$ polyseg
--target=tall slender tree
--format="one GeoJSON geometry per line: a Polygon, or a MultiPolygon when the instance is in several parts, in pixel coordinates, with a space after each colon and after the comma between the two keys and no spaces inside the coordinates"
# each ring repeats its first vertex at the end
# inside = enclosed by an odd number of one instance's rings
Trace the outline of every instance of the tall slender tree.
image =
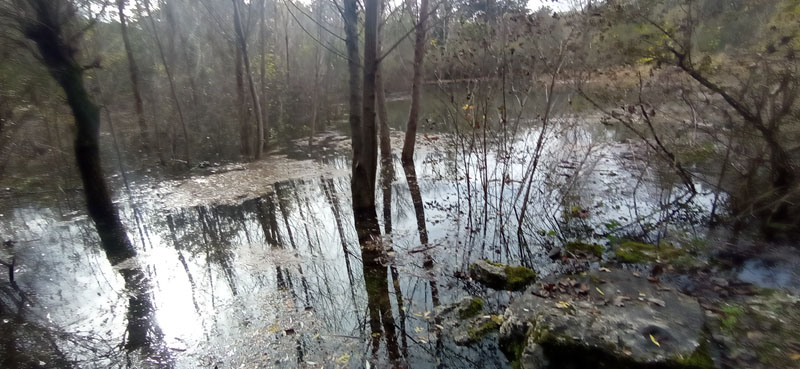
{"type": "Polygon", "coordinates": [[[428,15],[428,0],[420,0],[417,21],[415,27],[415,37],[413,67],[413,76],[411,96],[411,105],[404,143],[401,158],[403,165],[408,165],[413,162],[413,158],[419,115],[421,92],[423,64],[425,52],[426,27],[428,15]]]}
{"type": "Polygon", "coordinates": [[[135,107],[137,122],[139,127],[140,141],[145,152],[148,151],[150,141],[149,136],[149,132],[143,109],[143,102],[139,86],[139,76],[138,67],[135,60],[128,33],[127,18],[125,14],[125,6],[126,0],[117,0],[117,6],[119,15],[121,34],[128,63],[128,67],[135,107]]]}
{"type": "Polygon", "coordinates": [[[234,15],[234,24],[238,47],[241,52],[246,75],[257,122],[258,132],[255,155],[256,159],[260,159],[264,148],[264,125],[260,101],[260,99],[257,93],[251,70],[247,46],[247,42],[241,20],[238,0],[232,0],[234,15]]]}

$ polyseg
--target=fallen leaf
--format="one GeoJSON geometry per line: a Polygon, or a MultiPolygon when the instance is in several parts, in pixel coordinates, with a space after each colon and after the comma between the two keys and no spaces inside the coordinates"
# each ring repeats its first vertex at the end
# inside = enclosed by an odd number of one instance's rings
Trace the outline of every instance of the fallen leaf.
{"type": "Polygon", "coordinates": [[[281,327],[277,325],[273,325],[269,327],[268,330],[269,333],[275,333],[281,330],[281,327]]]}
{"type": "Polygon", "coordinates": [[[597,287],[595,288],[597,292],[601,295],[605,295],[603,291],[597,287]]]}
{"type": "Polygon", "coordinates": [[[661,299],[654,298],[650,297],[652,298],[648,298],[647,301],[656,305],[663,307],[665,307],[665,301],[661,299]]]}
{"type": "Polygon", "coordinates": [[[556,303],[556,307],[560,309],[565,309],[570,307],[570,303],[565,301],[559,301],[556,303]]]}
{"type": "Polygon", "coordinates": [[[794,353],[790,356],[791,360],[795,361],[800,360],[800,353],[794,353]]]}
{"type": "Polygon", "coordinates": [[[602,267],[598,269],[600,270],[598,271],[605,272],[610,272],[610,269],[603,267],[602,267]]]}
{"type": "Polygon", "coordinates": [[[345,364],[349,362],[350,358],[350,354],[346,353],[336,359],[337,362],[341,364],[345,364]]]}
{"type": "Polygon", "coordinates": [[[660,347],[660,344],[651,333],[649,336],[651,341],[657,346],[660,347]]]}

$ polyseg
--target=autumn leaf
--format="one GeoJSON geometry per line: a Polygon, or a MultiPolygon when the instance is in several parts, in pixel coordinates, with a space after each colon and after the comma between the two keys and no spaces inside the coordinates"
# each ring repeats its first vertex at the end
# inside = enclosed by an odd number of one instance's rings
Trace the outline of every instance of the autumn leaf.
{"type": "Polygon", "coordinates": [[[649,336],[651,341],[657,346],[659,347],[661,346],[660,344],[651,333],[649,336]]]}

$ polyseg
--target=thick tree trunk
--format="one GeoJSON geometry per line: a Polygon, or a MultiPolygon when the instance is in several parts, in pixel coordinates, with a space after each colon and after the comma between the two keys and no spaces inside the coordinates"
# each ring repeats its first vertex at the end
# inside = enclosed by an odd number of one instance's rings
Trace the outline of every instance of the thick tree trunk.
{"type": "Polygon", "coordinates": [[[247,44],[240,18],[239,6],[237,0],[232,0],[234,11],[234,24],[239,45],[244,63],[245,71],[247,76],[249,89],[253,104],[257,121],[258,133],[255,155],[256,159],[260,159],[263,152],[264,144],[264,126],[261,106],[252,75],[250,65],[247,44]]]}
{"type": "Polygon", "coordinates": [[[119,15],[122,39],[128,62],[130,80],[135,104],[135,110],[137,117],[137,121],[139,128],[140,139],[143,150],[145,153],[149,150],[150,136],[143,110],[143,103],[139,87],[138,67],[135,61],[127,30],[127,20],[124,11],[126,0],[117,0],[117,4],[119,15]]]}
{"type": "Polygon", "coordinates": [[[354,152],[359,144],[358,155],[354,155],[351,189],[352,193],[354,214],[360,242],[364,245],[372,235],[380,233],[377,227],[377,216],[375,208],[375,193],[377,162],[377,140],[375,118],[375,77],[377,66],[377,28],[378,0],[366,0],[365,5],[365,15],[363,84],[362,117],[361,127],[356,127],[353,137],[360,136],[359,142],[354,142],[354,152]]]}
{"type": "Polygon", "coordinates": [[[421,92],[423,62],[424,58],[425,50],[426,25],[428,16],[428,0],[420,0],[419,13],[418,19],[415,28],[415,47],[414,45],[413,77],[411,99],[411,106],[401,158],[404,166],[413,163],[413,158],[419,115],[419,111],[421,92]]]}
{"type": "Polygon", "coordinates": [[[117,210],[114,206],[101,168],[98,143],[100,123],[99,109],[89,96],[82,79],[83,69],[74,57],[74,46],[66,43],[61,26],[62,18],[57,6],[47,0],[35,0],[38,4],[34,7],[36,19],[27,23],[24,31],[26,37],[35,42],[44,63],[50,73],[62,88],[73,114],[77,129],[75,143],[76,162],[83,182],[89,216],[94,221],[107,256],[112,264],[116,264],[136,254],[119,217],[117,210]]]}

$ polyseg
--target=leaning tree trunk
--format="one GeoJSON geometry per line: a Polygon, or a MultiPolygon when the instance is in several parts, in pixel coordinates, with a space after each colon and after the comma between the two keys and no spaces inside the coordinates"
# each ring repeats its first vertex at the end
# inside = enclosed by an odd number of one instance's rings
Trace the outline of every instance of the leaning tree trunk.
{"type": "Polygon", "coordinates": [[[237,0],[232,0],[234,11],[234,23],[236,30],[236,35],[244,63],[245,71],[247,76],[249,89],[253,104],[257,121],[258,133],[255,155],[255,159],[260,159],[264,148],[264,126],[261,106],[252,75],[250,65],[246,39],[245,39],[242,25],[240,19],[240,14],[237,0]]]}
{"type": "Polygon", "coordinates": [[[136,63],[134,57],[127,30],[127,21],[124,10],[126,0],[117,0],[121,32],[124,47],[128,61],[129,73],[135,106],[135,110],[137,117],[137,121],[139,128],[140,139],[143,150],[146,154],[149,149],[150,138],[146,120],[143,111],[143,102],[139,87],[139,83],[138,68],[136,63]]]}
{"type": "Polygon", "coordinates": [[[24,31],[26,37],[35,42],[42,59],[49,72],[62,88],[75,120],[77,130],[74,146],[77,164],[83,184],[89,215],[94,222],[102,242],[103,248],[112,264],[116,264],[136,254],[120,219],[117,210],[113,204],[101,167],[98,141],[100,124],[99,108],[91,99],[84,85],[82,77],[84,68],[76,61],[74,46],[67,43],[62,31],[62,20],[56,7],[47,0],[35,0],[38,4],[34,7],[36,19],[26,24],[24,31]]]}
{"type": "Polygon", "coordinates": [[[413,69],[413,77],[411,99],[411,105],[403,149],[401,157],[404,166],[413,162],[414,151],[419,114],[423,63],[425,51],[426,24],[428,16],[428,0],[420,0],[419,14],[417,23],[415,27],[415,39],[413,69]]]}

